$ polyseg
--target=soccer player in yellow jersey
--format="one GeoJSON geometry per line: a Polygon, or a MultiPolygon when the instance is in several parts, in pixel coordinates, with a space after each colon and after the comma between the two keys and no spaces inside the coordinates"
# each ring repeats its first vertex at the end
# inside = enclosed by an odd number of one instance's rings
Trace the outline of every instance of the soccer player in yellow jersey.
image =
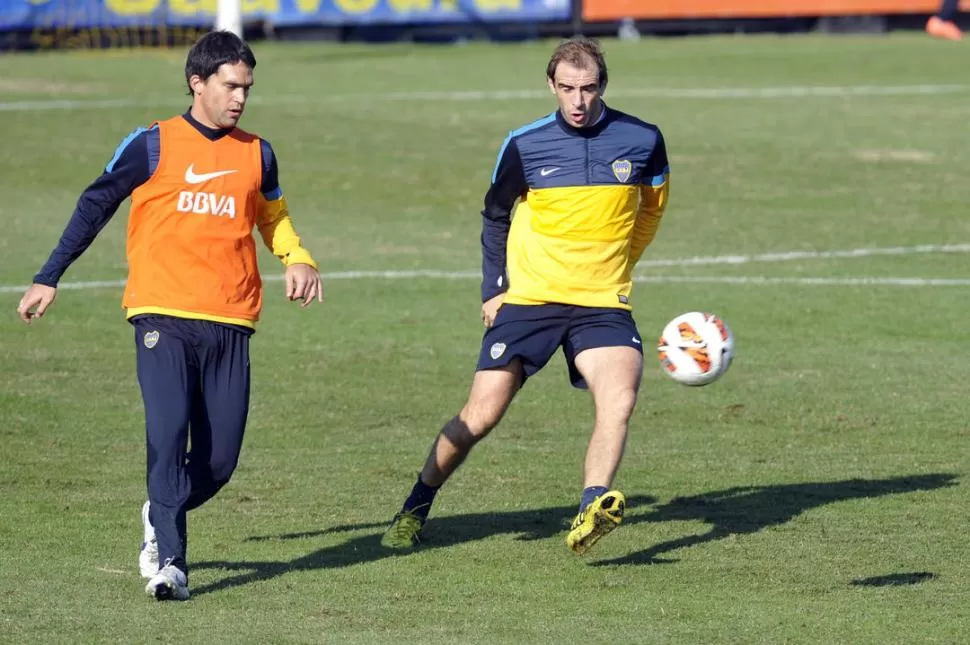
{"type": "Polygon", "coordinates": [[[635,406],[642,370],[642,343],[632,315],[632,270],[656,233],[668,199],[669,172],[664,140],[658,127],[608,107],[602,100],[608,78],[604,55],[595,41],[580,37],[565,41],[555,49],[547,68],[548,85],[558,102],[557,111],[510,133],[500,151],[484,205],[482,241],[483,249],[482,319],[486,328],[471,392],[461,412],[443,426],[411,492],[381,539],[384,547],[408,550],[417,544],[436,493],[483,437],[498,423],[518,390],[562,347],[573,386],[591,391],[595,407],[595,422],[585,458],[581,503],[566,540],[569,549],[581,555],[622,521],[625,496],[611,487],[625,447],[628,423],[635,406]]]}

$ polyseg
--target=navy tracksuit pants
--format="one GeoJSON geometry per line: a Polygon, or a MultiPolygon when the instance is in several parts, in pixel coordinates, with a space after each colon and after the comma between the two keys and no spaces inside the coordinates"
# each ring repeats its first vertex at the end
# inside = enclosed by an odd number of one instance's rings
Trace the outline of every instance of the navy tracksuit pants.
{"type": "Polygon", "coordinates": [[[137,373],[145,408],[147,455],[147,484],[151,521],[156,532],[160,566],[171,564],[187,573],[186,552],[187,546],[186,513],[211,499],[229,480],[238,462],[248,413],[250,390],[249,340],[252,330],[212,322],[146,314],[133,319],[137,352],[137,373]]]}

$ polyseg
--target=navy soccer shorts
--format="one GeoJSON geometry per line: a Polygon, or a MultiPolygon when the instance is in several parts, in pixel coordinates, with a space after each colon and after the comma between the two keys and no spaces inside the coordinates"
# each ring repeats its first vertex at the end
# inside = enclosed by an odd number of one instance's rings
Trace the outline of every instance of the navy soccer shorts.
{"type": "Polygon", "coordinates": [[[484,334],[477,370],[491,369],[506,366],[516,359],[521,360],[525,379],[541,370],[560,346],[567,361],[570,381],[573,386],[583,389],[588,387],[575,365],[575,357],[582,351],[593,348],[623,346],[635,348],[642,353],[641,337],[631,313],[625,309],[587,307],[557,304],[529,305],[504,304],[500,309],[493,324],[484,334]]]}

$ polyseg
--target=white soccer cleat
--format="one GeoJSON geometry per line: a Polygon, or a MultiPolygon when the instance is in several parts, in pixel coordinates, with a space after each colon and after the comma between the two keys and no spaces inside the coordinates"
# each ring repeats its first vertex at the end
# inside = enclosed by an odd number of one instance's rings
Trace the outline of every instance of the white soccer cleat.
{"type": "Polygon", "coordinates": [[[142,578],[153,578],[159,571],[159,562],[158,547],[154,529],[150,522],[149,515],[150,502],[146,501],[143,506],[141,514],[143,524],[144,536],[139,555],[139,566],[142,578]]]}
{"type": "Polygon", "coordinates": [[[157,600],[188,600],[190,596],[185,573],[173,565],[166,565],[157,572],[149,581],[145,589],[146,593],[157,600]]]}

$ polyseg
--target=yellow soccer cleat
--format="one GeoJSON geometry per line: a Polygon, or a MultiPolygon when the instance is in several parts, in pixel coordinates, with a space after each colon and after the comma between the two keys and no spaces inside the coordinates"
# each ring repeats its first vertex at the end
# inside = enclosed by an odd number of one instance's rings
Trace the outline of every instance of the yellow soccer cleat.
{"type": "Polygon", "coordinates": [[[422,517],[410,511],[396,514],[381,540],[381,545],[386,548],[398,550],[409,550],[414,548],[420,543],[420,533],[426,520],[422,517]]]}
{"type": "Polygon", "coordinates": [[[620,491],[611,490],[598,497],[576,516],[566,539],[567,546],[578,555],[584,555],[599,539],[613,530],[622,522],[625,506],[625,497],[620,491]]]}

